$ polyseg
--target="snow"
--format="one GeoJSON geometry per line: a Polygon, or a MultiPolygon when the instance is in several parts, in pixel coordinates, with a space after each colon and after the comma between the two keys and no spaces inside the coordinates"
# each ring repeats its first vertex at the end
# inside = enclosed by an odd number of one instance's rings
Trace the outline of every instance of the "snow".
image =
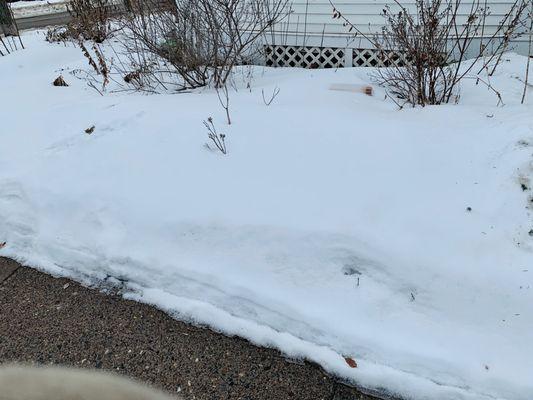
{"type": "Polygon", "coordinates": [[[21,1],[9,4],[16,18],[29,17],[40,15],[50,14],[67,11],[67,6],[68,0],[36,0],[32,1],[21,1]]]}
{"type": "Polygon", "coordinates": [[[30,7],[34,7],[64,3],[68,3],[68,0],[21,0],[23,1],[19,1],[12,3],[10,3],[10,7],[13,9],[25,8],[30,7]]]}
{"type": "Polygon", "coordinates": [[[42,6],[49,5],[64,3],[68,3],[68,0],[21,0],[23,1],[19,1],[12,3],[10,3],[10,7],[13,9],[32,7],[42,6]]]}
{"type": "MultiPolygon", "coordinates": [[[[67,6],[70,0],[24,0],[9,4],[16,18],[25,18],[58,13],[67,12],[67,6]]],[[[119,4],[121,0],[112,0],[110,4],[119,4]]]]}
{"type": "Polygon", "coordinates": [[[58,276],[68,276],[89,285],[123,284],[126,297],[156,305],[175,317],[282,350],[289,356],[311,360],[349,382],[368,389],[415,399],[499,399],[528,400],[533,398],[533,238],[527,233],[533,228],[531,179],[533,175],[533,102],[519,105],[526,58],[510,53],[491,82],[501,92],[506,106],[498,107],[494,94],[474,81],[463,82],[460,104],[400,110],[376,87],[374,96],[328,90],[335,84],[370,84],[369,69],[317,70],[255,68],[251,91],[245,88],[245,69],[235,77],[239,90],[230,92],[231,127],[225,124],[225,114],[214,91],[208,89],[179,94],[106,93],[103,97],[67,72],[88,65],[75,47],[46,44],[41,30],[23,36],[27,48],[0,59],[0,242],[8,242],[0,253],[58,276]],[[228,155],[211,152],[204,147],[208,136],[201,122],[209,116],[227,137],[228,155]],[[261,92],[272,93],[277,86],[281,92],[268,108],[263,102],[261,92]],[[52,81],[62,72],[70,87],[52,87],[52,81]],[[349,368],[342,356],[354,357],[359,368],[349,368]],[[94,124],[95,130],[90,136],[83,131],[94,124]]]}

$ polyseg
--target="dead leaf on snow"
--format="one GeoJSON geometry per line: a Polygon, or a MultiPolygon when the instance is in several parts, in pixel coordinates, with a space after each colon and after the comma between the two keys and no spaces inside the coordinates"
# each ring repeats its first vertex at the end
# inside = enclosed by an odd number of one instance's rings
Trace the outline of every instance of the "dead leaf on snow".
{"type": "Polygon", "coordinates": [[[348,365],[352,368],[356,368],[358,367],[356,361],[352,358],[348,357],[344,357],[345,360],[348,365]]]}
{"type": "Polygon", "coordinates": [[[58,76],[53,82],[53,86],[60,87],[65,87],[69,86],[64,79],[62,75],[58,76]]]}

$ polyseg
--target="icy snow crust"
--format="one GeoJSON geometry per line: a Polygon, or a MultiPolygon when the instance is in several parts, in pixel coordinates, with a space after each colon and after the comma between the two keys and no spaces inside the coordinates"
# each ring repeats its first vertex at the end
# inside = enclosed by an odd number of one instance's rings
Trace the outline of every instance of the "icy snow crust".
{"type": "Polygon", "coordinates": [[[107,94],[103,97],[63,70],[70,87],[58,88],[50,85],[63,69],[88,68],[80,52],[71,46],[46,44],[40,31],[25,34],[26,49],[0,59],[0,107],[0,242],[8,242],[0,253],[58,276],[68,276],[87,284],[124,283],[125,296],[163,308],[177,318],[201,324],[319,363],[328,371],[365,388],[414,399],[499,399],[530,400],[533,396],[533,249],[530,180],[533,174],[533,93],[528,105],[519,105],[525,59],[510,53],[492,82],[502,93],[506,106],[497,108],[494,94],[472,81],[464,82],[460,104],[400,110],[377,88],[375,97],[327,90],[332,83],[368,84],[368,69],[314,70],[256,68],[251,92],[245,89],[244,72],[235,76],[240,91],[231,93],[230,106],[234,124],[227,127],[217,96],[211,89],[176,95],[107,94]],[[227,136],[229,153],[225,156],[205,150],[206,133],[201,121],[210,116],[227,136]],[[264,105],[260,91],[271,92],[277,85],[281,92],[270,107],[264,105]],[[354,357],[359,368],[349,368],[342,356],[354,357]],[[96,128],[90,136],[83,131],[94,124],[96,128]]]}

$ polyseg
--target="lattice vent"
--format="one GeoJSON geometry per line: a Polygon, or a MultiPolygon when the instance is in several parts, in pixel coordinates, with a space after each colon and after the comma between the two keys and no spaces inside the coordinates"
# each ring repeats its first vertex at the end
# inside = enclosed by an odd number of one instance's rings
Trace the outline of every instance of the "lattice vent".
{"type": "Polygon", "coordinates": [[[308,47],[294,46],[268,45],[264,47],[266,66],[279,67],[325,68],[360,67],[388,67],[394,65],[402,66],[407,64],[408,60],[399,52],[391,50],[383,51],[375,49],[352,49],[325,47],[308,47]]]}
{"type": "Polygon", "coordinates": [[[402,54],[391,50],[384,51],[375,49],[353,49],[353,58],[352,65],[358,67],[388,67],[394,65],[402,66],[406,64],[406,59],[402,54]]]}
{"type": "Polygon", "coordinates": [[[301,47],[293,46],[267,45],[265,48],[266,65],[274,67],[291,67],[314,68],[337,68],[344,67],[346,63],[345,57],[346,53],[346,49],[342,48],[318,47],[301,47]]]}

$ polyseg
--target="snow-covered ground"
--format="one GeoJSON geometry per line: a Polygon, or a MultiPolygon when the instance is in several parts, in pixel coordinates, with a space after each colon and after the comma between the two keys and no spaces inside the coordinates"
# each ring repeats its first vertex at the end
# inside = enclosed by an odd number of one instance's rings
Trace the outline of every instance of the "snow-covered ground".
{"type": "Polygon", "coordinates": [[[26,49],[0,59],[0,241],[7,243],[0,253],[49,272],[89,283],[123,283],[127,297],[157,305],[177,318],[196,322],[320,363],[325,369],[361,386],[416,399],[497,399],[530,400],[533,396],[533,239],[529,232],[533,227],[533,92],[527,105],[519,105],[526,58],[509,53],[492,83],[502,94],[505,106],[497,108],[495,95],[474,81],[463,82],[461,104],[399,110],[378,87],[374,96],[327,90],[332,83],[368,84],[368,69],[314,70],[256,68],[251,91],[244,89],[245,80],[237,73],[238,92],[229,92],[233,125],[227,126],[216,94],[209,89],[185,94],[146,95],[131,93],[98,94],[67,72],[88,65],[75,47],[46,44],[40,31],[25,33],[26,49]],[[210,116],[228,139],[228,156],[205,149],[207,135],[201,121],[210,116]],[[281,91],[269,108],[263,103],[261,89],[270,94],[277,86],[281,91]],[[51,82],[62,72],[70,87],[52,87],[51,82]],[[354,357],[359,368],[350,368],[342,356],[354,357]],[[90,135],[83,131],[94,125],[96,130],[90,135]]]}
{"type": "MultiPolygon", "coordinates": [[[[70,0],[41,0],[27,1],[23,0],[10,4],[13,13],[16,18],[21,18],[65,12],[67,11],[67,5],[70,0]]],[[[110,4],[117,4],[121,3],[121,0],[111,0],[110,4]]]]}
{"type": "Polygon", "coordinates": [[[36,0],[34,1],[21,1],[10,4],[14,15],[17,18],[36,16],[37,15],[50,14],[67,11],[67,6],[68,0],[36,0]]]}
{"type": "Polygon", "coordinates": [[[66,3],[70,0],[21,0],[23,1],[18,1],[11,3],[10,4],[11,8],[14,9],[32,7],[51,5],[53,5],[62,3],[66,3]]]}

